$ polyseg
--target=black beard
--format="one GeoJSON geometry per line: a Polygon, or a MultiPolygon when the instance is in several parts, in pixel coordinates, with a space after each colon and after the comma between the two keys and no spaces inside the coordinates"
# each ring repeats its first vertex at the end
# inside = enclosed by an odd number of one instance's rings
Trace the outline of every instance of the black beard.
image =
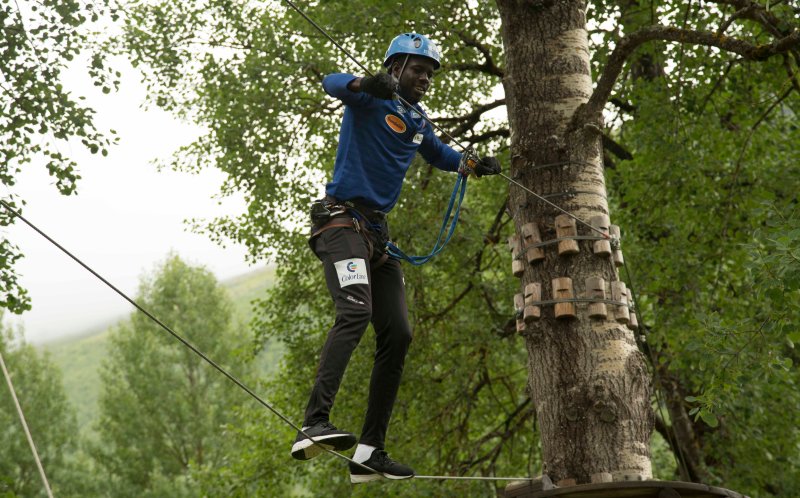
{"type": "Polygon", "coordinates": [[[420,101],[422,97],[417,98],[415,90],[414,92],[413,88],[406,88],[401,86],[399,89],[400,96],[405,100],[412,104],[416,104],[420,101]]]}

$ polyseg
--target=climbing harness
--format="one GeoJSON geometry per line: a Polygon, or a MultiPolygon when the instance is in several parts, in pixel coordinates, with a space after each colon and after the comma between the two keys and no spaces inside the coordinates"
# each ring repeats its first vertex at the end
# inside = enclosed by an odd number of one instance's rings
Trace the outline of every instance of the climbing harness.
{"type": "Polygon", "coordinates": [[[385,245],[388,231],[385,221],[385,213],[367,208],[351,201],[340,202],[331,196],[326,196],[325,199],[314,201],[311,208],[310,216],[312,224],[311,234],[308,243],[315,254],[315,240],[323,233],[334,228],[343,228],[352,229],[362,236],[367,246],[368,252],[368,260],[373,271],[379,268],[389,259],[389,255],[385,249],[385,245]]]}

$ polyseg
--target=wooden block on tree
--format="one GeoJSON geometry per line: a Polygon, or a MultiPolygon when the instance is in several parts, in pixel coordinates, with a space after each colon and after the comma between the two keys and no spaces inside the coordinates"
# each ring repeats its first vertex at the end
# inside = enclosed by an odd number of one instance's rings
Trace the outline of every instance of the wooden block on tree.
{"type": "Polygon", "coordinates": [[[578,485],[576,479],[572,478],[566,478],[558,481],[557,481],[556,485],[558,488],[562,488],[574,486],[578,485]]]}
{"type": "Polygon", "coordinates": [[[541,283],[536,282],[525,285],[524,298],[525,305],[524,308],[523,319],[526,324],[538,320],[541,316],[541,307],[532,303],[541,301],[541,283]]]}
{"type": "MultiPolygon", "coordinates": [[[[609,235],[610,218],[605,215],[599,215],[591,218],[591,225],[602,232],[605,235],[609,235]]],[[[612,254],[610,240],[596,240],[593,245],[593,252],[598,255],[606,257],[610,256],[612,254]]],[[[598,235],[598,233],[594,231],[594,235],[598,235]]]]}
{"type": "Polygon", "coordinates": [[[520,259],[522,250],[522,245],[519,236],[515,235],[508,238],[508,245],[512,255],[512,271],[513,275],[519,278],[523,275],[525,266],[522,260],[520,259]]]}
{"type": "MultiPolygon", "coordinates": [[[[570,299],[574,299],[574,294],[572,280],[568,277],[560,277],[552,280],[553,300],[570,299]]],[[[577,318],[575,302],[555,303],[555,318],[577,318]]]]}
{"type": "Polygon", "coordinates": [[[637,315],[634,310],[635,308],[634,302],[631,296],[631,291],[629,290],[627,291],[628,297],[628,302],[630,306],[629,313],[629,321],[627,325],[629,329],[634,330],[638,330],[639,326],[638,322],[637,315]]]}
{"type": "Polygon", "coordinates": [[[596,473],[591,475],[591,483],[602,483],[613,482],[613,477],[611,473],[605,472],[596,473]]]}
{"type": "Polygon", "coordinates": [[[635,469],[630,470],[623,470],[618,472],[616,478],[617,476],[617,481],[645,481],[644,475],[640,471],[635,469]]]}
{"type": "MultiPolygon", "coordinates": [[[[606,299],[606,294],[605,287],[606,283],[603,278],[595,277],[588,277],[586,280],[586,290],[587,298],[591,299],[604,300],[606,299]]],[[[603,319],[607,318],[607,309],[605,303],[601,302],[591,302],[588,307],[588,311],[590,318],[594,318],[603,319]]]]}
{"type": "MultiPolygon", "coordinates": [[[[572,237],[577,236],[577,229],[575,219],[565,214],[556,217],[556,230],[557,238],[572,237]]],[[[558,253],[560,256],[579,253],[579,246],[577,240],[567,239],[558,242],[558,253]]]]}
{"type": "Polygon", "coordinates": [[[547,475],[543,475],[543,476],[528,480],[522,481],[515,481],[508,484],[505,489],[503,494],[506,498],[527,497],[531,496],[533,493],[555,489],[555,487],[550,479],[547,475]]]}
{"type": "Polygon", "coordinates": [[[525,332],[525,323],[523,319],[524,307],[524,295],[521,293],[519,293],[514,295],[514,302],[516,322],[516,329],[518,333],[525,332]]]}
{"type": "MultiPolygon", "coordinates": [[[[615,266],[619,267],[624,265],[624,260],[623,255],[621,250],[618,245],[617,248],[613,250],[613,259],[615,266]]],[[[621,232],[619,226],[615,225],[610,225],[609,229],[609,233],[611,237],[619,241],[621,236],[621,232]]]]}
{"type": "Polygon", "coordinates": [[[637,315],[634,311],[630,311],[630,316],[629,321],[627,325],[629,329],[634,330],[638,330],[639,327],[637,315]]]}
{"type": "Polygon", "coordinates": [[[526,258],[529,264],[532,264],[537,261],[543,260],[546,256],[542,247],[529,247],[542,242],[541,241],[541,236],[536,223],[531,222],[523,225],[521,229],[524,242],[524,246],[528,247],[526,250],[526,258]]]}
{"type": "Polygon", "coordinates": [[[621,281],[617,281],[611,283],[612,300],[622,304],[615,306],[615,318],[618,323],[628,323],[630,319],[628,304],[628,292],[625,283],[621,281]]]}
{"type": "Polygon", "coordinates": [[[524,296],[521,292],[514,295],[514,303],[515,315],[517,318],[521,318],[523,314],[524,304],[524,296]]]}

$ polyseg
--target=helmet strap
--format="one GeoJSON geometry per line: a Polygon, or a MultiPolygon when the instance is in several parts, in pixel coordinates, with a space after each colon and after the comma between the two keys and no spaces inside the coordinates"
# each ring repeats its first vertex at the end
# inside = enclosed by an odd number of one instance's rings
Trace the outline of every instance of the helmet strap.
{"type": "Polygon", "coordinates": [[[400,91],[400,81],[404,72],[406,66],[410,56],[409,54],[405,54],[405,58],[403,63],[401,67],[401,71],[400,72],[397,79],[397,89],[396,91],[399,95],[400,91]]]}
{"type": "Polygon", "coordinates": [[[401,79],[408,61],[410,56],[410,54],[405,54],[405,58],[402,67],[401,65],[401,70],[399,75],[398,78],[398,83],[400,79],[401,79]]]}

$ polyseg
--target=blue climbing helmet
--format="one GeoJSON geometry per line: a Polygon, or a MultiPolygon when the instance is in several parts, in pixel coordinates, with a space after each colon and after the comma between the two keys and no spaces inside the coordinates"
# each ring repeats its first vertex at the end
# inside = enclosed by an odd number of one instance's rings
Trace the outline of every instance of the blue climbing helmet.
{"type": "Polygon", "coordinates": [[[394,38],[390,44],[385,56],[384,66],[389,67],[392,59],[395,55],[400,54],[418,55],[432,59],[435,63],[435,69],[440,68],[440,52],[438,47],[429,39],[423,35],[412,32],[410,33],[404,33],[394,38]]]}

